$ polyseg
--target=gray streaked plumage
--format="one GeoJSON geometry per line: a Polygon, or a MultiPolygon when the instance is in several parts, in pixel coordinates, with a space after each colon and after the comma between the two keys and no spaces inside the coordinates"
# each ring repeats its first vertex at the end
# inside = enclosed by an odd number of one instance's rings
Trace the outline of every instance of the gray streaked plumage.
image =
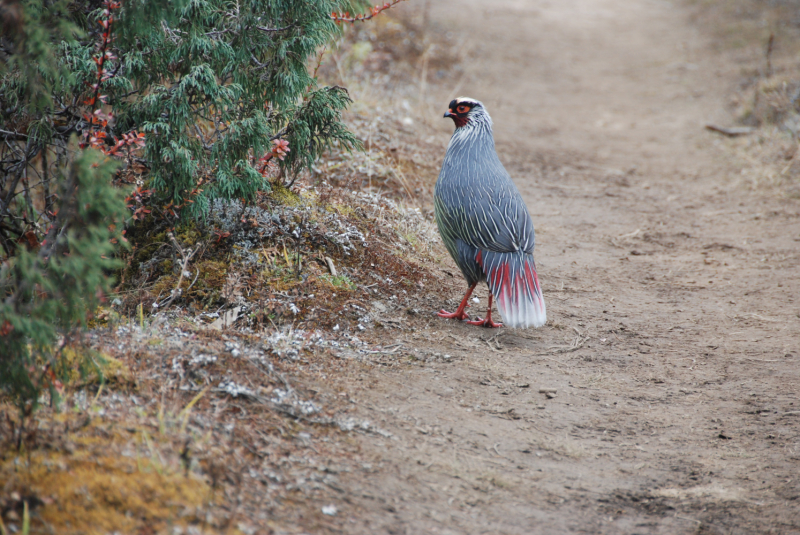
{"type": "Polygon", "coordinates": [[[506,325],[510,327],[537,327],[546,323],[546,310],[536,274],[533,257],[534,245],[534,227],[521,195],[497,156],[494,143],[491,118],[481,103],[472,99],[460,98],[453,101],[444,117],[452,117],[456,124],[456,129],[450,141],[435,188],[434,198],[436,221],[445,245],[464,275],[470,288],[480,281],[486,281],[506,325]]]}

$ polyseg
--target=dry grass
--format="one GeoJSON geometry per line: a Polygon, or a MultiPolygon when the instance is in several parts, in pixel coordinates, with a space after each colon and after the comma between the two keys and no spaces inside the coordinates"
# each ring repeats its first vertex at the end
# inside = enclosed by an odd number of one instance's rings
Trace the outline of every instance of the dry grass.
{"type": "Polygon", "coordinates": [[[740,84],[730,96],[730,109],[734,120],[741,124],[759,128],[754,134],[724,141],[727,151],[735,156],[740,164],[742,180],[753,189],[774,189],[790,198],[800,198],[800,162],[798,156],[798,142],[800,138],[800,71],[796,59],[800,53],[800,27],[796,24],[800,15],[800,3],[794,1],[778,2],[700,0],[694,2],[696,23],[712,32],[716,46],[723,59],[721,63],[739,66],[740,84]]]}
{"type": "Polygon", "coordinates": [[[204,512],[214,509],[214,494],[202,476],[183,469],[178,458],[165,453],[165,435],[135,419],[128,419],[125,424],[96,415],[107,404],[89,405],[89,411],[70,411],[61,414],[43,411],[35,441],[29,442],[33,449],[16,452],[6,444],[0,466],[3,496],[0,500],[5,522],[12,527],[19,521],[26,502],[31,514],[31,533],[49,532],[62,533],[106,533],[121,531],[126,533],[161,532],[170,526],[196,526],[198,533],[213,532],[214,525],[208,523],[204,512]]]}

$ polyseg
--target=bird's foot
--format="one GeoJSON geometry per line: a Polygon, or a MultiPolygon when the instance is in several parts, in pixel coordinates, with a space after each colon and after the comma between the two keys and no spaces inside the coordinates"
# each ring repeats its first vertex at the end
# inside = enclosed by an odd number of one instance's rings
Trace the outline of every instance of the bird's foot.
{"type": "Polygon", "coordinates": [[[438,312],[438,316],[443,318],[450,319],[456,319],[460,321],[469,320],[469,317],[465,310],[460,309],[453,313],[449,313],[443,309],[438,312]]]}
{"type": "Polygon", "coordinates": [[[457,309],[454,313],[450,313],[442,309],[438,314],[439,317],[450,319],[456,319],[461,321],[470,319],[465,309],[470,306],[468,301],[477,283],[474,283],[469,287],[457,309]]]}
{"type": "Polygon", "coordinates": [[[491,316],[489,316],[485,319],[479,318],[473,321],[467,321],[467,324],[480,326],[488,328],[498,328],[503,326],[503,324],[492,321],[491,316]]]}

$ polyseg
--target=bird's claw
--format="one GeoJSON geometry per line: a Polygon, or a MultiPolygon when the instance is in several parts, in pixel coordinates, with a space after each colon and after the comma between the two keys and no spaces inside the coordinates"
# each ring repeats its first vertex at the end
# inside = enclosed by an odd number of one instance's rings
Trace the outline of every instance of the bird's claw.
{"type": "Polygon", "coordinates": [[[480,317],[473,321],[466,321],[467,324],[485,327],[488,328],[498,328],[503,326],[503,324],[492,321],[490,317],[484,319],[480,318],[480,317]]]}
{"type": "Polygon", "coordinates": [[[443,318],[450,319],[456,319],[461,321],[465,320],[469,320],[469,316],[465,311],[450,313],[443,309],[438,312],[438,316],[443,318]]]}

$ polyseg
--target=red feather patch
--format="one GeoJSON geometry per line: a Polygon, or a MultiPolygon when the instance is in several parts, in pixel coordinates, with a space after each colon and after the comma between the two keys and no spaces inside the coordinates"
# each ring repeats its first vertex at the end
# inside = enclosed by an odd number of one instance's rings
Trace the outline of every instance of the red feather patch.
{"type": "Polygon", "coordinates": [[[524,253],[500,253],[488,252],[479,250],[474,257],[484,272],[491,292],[497,300],[497,304],[507,325],[514,327],[541,326],[546,320],[545,304],[540,288],[532,256],[524,253]]]}

